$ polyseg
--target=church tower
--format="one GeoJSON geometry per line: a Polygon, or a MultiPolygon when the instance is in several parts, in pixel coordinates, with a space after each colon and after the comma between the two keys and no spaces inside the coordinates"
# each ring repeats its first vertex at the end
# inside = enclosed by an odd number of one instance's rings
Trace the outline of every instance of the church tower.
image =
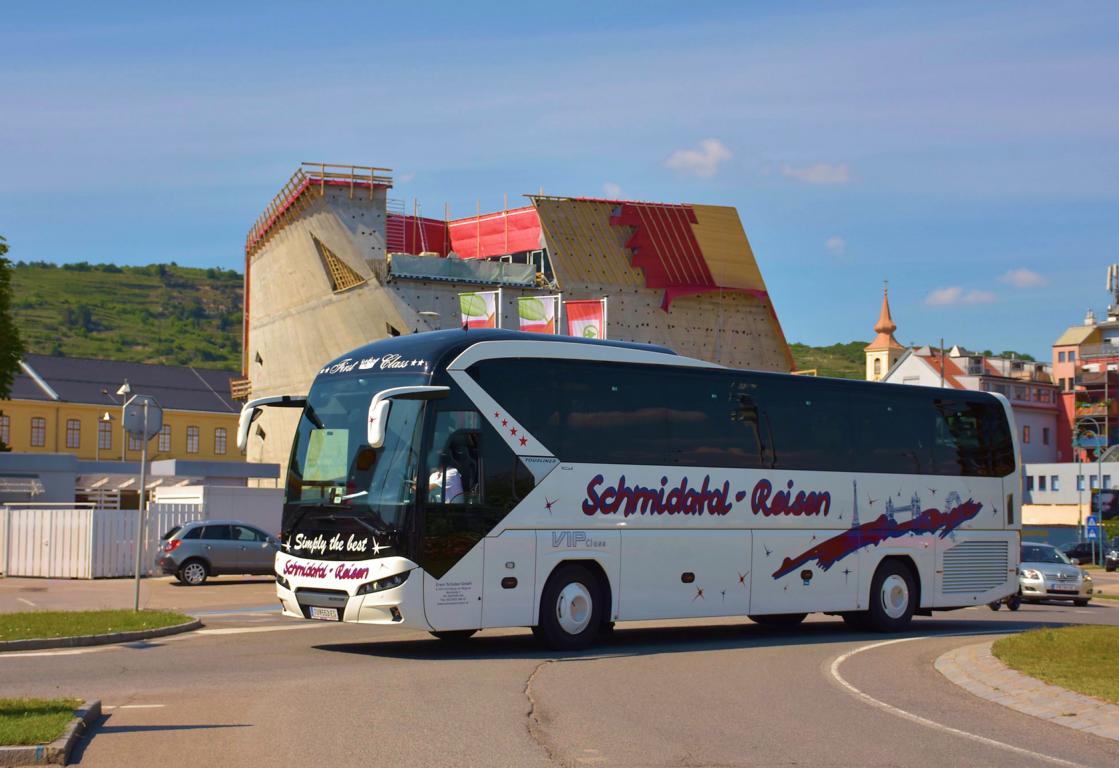
{"type": "Polygon", "coordinates": [[[863,349],[866,356],[866,380],[871,381],[881,381],[904,351],[902,345],[897,342],[893,335],[897,327],[891,317],[888,299],[888,287],[884,287],[883,299],[879,318],[874,328],[877,335],[873,341],[863,349]]]}

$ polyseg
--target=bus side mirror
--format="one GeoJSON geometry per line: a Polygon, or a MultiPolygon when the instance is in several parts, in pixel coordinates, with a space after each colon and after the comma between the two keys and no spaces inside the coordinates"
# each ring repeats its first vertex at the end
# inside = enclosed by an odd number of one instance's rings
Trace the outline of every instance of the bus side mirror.
{"type": "Polygon", "coordinates": [[[423,400],[431,400],[444,398],[449,395],[450,388],[446,386],[405,386],[386,389],[379,392],[372,398],[368,411],[367,432],[367,443],[374,448],[382,448],[384,443],[392,399],[423,400]]]}
{"type": "Polygon", "coordinates": [[[374,449],[383,447],[386,433],[386,427],[392,399],[380,399],[380,393],[372,399],[369,409],[367,432],[367,442],[374,449]]]}
{"type": "Polygon", "coordinates": [[[242,408],[239,418],[236,439],[236,446],[243,454],[246,450],[251,424],[260,416],[263,407],[293,407],[301,409],[306,406],[307,400],[306,395],[281,395],[259,398],[248,401],[242,408]]]}

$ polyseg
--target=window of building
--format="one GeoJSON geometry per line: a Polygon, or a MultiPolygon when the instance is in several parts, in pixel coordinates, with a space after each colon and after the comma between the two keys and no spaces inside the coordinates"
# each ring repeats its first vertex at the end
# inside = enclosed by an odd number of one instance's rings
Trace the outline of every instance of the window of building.
{"type": "Polygon", "coordinates": [[[78,449],[80,446],[80,430],[81,424],[79,419],[68,419],[66,425],[66,445],[67,449],[78,449]]]}
{"type": "Polygon", "coordinates": [[[1083,491],[1085,488],[1084,475],[1078,475],[1076,481],[1076,491],[1083,491]]]}
{"type": "Polygon", "coordinates": [[[1050,491],[1056,492],[1060,490],[1059,475],[1052,475],[1050,478],[1050,491]]]}
{"type": "Polygon", "coordinates": [[[1043,475],[1038,475],[1038,491],[1047,491],[1047,478],[1043,475]]]}
{"type": "Polygon", "coordinates": [[[33,417],[31,420],[31,447],[45,447],[45,442],[46,419],[42,417],[33,417]]]}
{"type": "Polygon", "coordinates": [[[1076,351],[1071,349],[1068,353],[1068,361],[1073,363],[1076,359],[1076,351]]]}
{"type": "Polygon", "coordinates": [[[0,415],[0,443],[10,446],[10,417],[7,415],[0,415]]]}
{"type": "Polygon", "coordinates": [[[1099,487],[1099,477],[1096,475],[1089,475],[1089,485],[1090,489],[1094,490],[1099,487]]]}
{"type": "Polygon", "coordinates": [[[1059,389],[1063,391],[1066,387],[1066,380],[1065,378],[1061,378],[1058,380],[1059,384],[1059,389]]]}
{"type": "Polygon", "coordinates": [[[1025,445],[1030,443],[1030,425],[1024,425],[1022,435],[1023,435],[1022,440],[1025,445]]]}
{"type": "Polygon", "coordinates": [[[127,449],[130,451],[141,451],[142,447],[142,440],[137,436],[130,433],[129,432],[128,437],[127,449]]]}
{"type": "Polygon", "coordinates": [[[188,454],[197,454],[199,451],[199,428],[196,426],[187,426],[187,444],[186,449],[188,454]]]}
{"type": "Polygon", "coordinates": [[[168,424],[164,424],[161,429],[158,436],[158,450],[161,452],[169,452],[171,449],[171,426],[168,424]]]}
{"type": "Polygon", "coordinates": [[[1111,475],[1103,475],[1103,489],[1111,489],[1111,475]]]}
{"type": "Polygon", "coordinates": [[[1027,486],[1027,490],[1032,492],[1034,489],[1034,476],[1026,476],[1027,486]]]}
{"type": "Polygon", "coordinates": [[[881,376],[881,367],[882,367],[880,358],[875,358],[873,365],[873,373],[876,378],[881,376]]]}
{"type": "Polygon", "coordinates": [[[1043,427],[1043,445],[1049,445],[1050,441],[1050,431],[1048,427],[1043,427]]]}
{"type": "Polygon", "coordinates": [[[225,428],[220,427],[215,429],[214,436],[214,451],[215,455],[225,455],[227,448],[227,432],[225,428]]]}
{"type": "Polygon", "coordinates": [[[112,422],[106,421],[98,421],[98,448],[103,450],[112,448],[112,442],[113,426],[112,422]]]}

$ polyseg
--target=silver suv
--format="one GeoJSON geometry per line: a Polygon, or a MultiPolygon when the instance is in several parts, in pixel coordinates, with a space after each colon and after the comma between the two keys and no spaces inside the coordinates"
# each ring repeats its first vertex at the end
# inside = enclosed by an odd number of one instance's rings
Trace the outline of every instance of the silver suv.
{"type": "Polygon", "coordinates": [[[250,525],[238,521],[200,520],[173,527],[163,535],[160,550],[154,563],[162,573],[175,575],[181,583],[191,586],[201,585],[210,576],[234,574],[273,575],[275,554],[279,546],[277,539],[250,525]]]}

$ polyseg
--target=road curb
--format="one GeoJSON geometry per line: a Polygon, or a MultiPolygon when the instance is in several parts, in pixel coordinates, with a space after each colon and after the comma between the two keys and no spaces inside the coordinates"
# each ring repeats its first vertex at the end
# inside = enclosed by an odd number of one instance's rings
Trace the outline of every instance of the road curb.
{"type": "Polygon", "coordinates": [[[0,641],[0,652],[20,651],[92,646],[132,642],[172,635],[194,630],[204,626],[200,620],[195,620],[172,626],[143,630],[139,630],[106,634],[52,638],[5,641],[0,641]]]}
{"type": "Polygon", "coordinates": [[[1119,741],[1119,706],[1048,684],[1009,668],[990,652],[993,640],[954,649],[940,656],[935,662],[935,668],[950,681],[979,697],[1056,724],[1119,741]]]}
{"type": "Polygon", "coordinates": [[[46,764],[65,765],[75,745],[101,716],[101,700],[93,700],[85,702],[75,715],[59,738],[49,743],[30,746],[8,746],[0,747],[0,767],[7,768],[17,766],[40,765],[46,764]]]}

